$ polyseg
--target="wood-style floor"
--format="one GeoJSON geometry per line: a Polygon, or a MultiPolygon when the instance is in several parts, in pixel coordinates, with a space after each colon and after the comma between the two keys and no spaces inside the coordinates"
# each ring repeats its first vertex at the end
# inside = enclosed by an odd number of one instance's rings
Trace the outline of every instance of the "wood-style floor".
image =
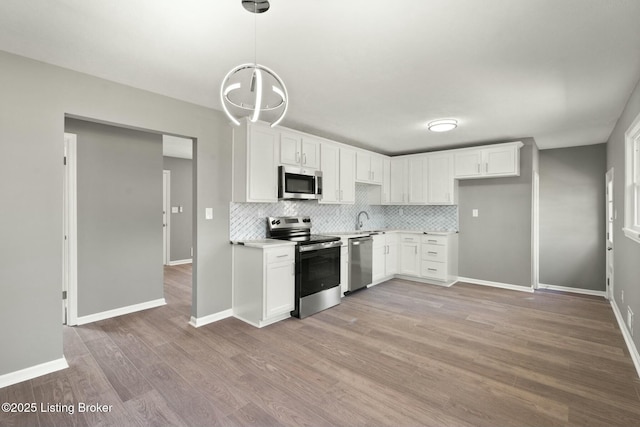
{"type": "Polygon", "coordinates": [[[640,425],[640,383],[609,304],[601,298],[546,292],[526,293],[462,284],[447,288],[394,280],[344,298],[342,304],[303,320],[289,319],[259,330],[232,317],[197,329],[188,325],[191,301],[190,265],[165,268],[167,306],[74,328],[64,328],[64,351],[71,368],[0,390],[0,402],[30,402],[75,405],[80,402],[113,405],[111,413],[40,413],[16,415],[0,414],[0,425],[53,426],[83,425],[296,426],[587,426],[640,425]]]}

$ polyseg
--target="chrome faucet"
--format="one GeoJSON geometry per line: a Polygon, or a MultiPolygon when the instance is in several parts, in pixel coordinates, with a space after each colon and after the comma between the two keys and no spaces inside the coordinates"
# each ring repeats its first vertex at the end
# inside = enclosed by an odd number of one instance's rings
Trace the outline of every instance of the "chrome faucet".
{"type": "Polygon", "coordinates": [[[357,214],[356,225],[356,230],[361,230],[363,224],[360,218],[362,214],[366,214],[365,215],[368,221],[370,219],[369,214],[365,211],[361,211],[357,214]]]}

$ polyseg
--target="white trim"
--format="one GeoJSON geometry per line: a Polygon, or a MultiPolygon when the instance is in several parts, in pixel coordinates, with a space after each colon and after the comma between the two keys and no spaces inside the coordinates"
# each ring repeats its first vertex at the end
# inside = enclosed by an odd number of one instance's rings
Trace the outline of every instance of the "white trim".
{"type": "Polygon", "coordinates": [[[6,374],[0,376],[0,388],[6,387],[15,384],[35,378],[51,373],[68,368],[69,366],[64,356],[62,358],[40,364],[16,371],[6,374]]]}
{"type": "Polygon", "coordinates": [[[518,291],[525,292],[533,293],[535,291],[530,287],[522,286],[511,284],[482,280],[464,277],[459,277],[457,281],[467,283],[479,285],[499,288],[518,291]]]}
{"type": "Polygon", "coordinates": [[[241,316],[233,315],[233,317],[253,326],[257,328],[261,328],[275,323],[286,319],[291,317],[290,313],[288,312],[269,318],[268,320],[260,321],[258,323],[248,320],[241,316]]]}
{"type": "Polygon", "coordinates": [[[638,243],[640,243],[640,233],[632,229],[626,228],[622,228],[623,232],[625,236],[638,243]]]}
{"type": "Polygon", "coordinates": [[[422,283],[428,284],[445,287],[449,287],[458,282],[459,278],[452,279],[448,281],[437,281],[439,280],[425,278],[414,276],[400,274],[396,274],[392,277],[395,278],[422,283]]]}
{"type": "Polygon", "coordinates": [[[624,194],[624,223],[623,231],[625,236],[640,244],[640,225],[636,224],[638,212],[636,212],[638,208],[636,198],[636,188],[638,177],[634,176],[634,167],[640,167],[636,162],[640,160],[640,153],[636,154],[635,151],[639,149],[640,141],[640,113],[625,133],[625,171],[624,194]]]}
{"type": "Polygon", "coordinates": [[[77,321],[77,302],[78,290],[77,273],[78,269],[77,262],[77,134],[64,133],[64,149],[67,162],[64,173],[64,205],[63,212],[64,216],[63,221],[63,279],[63,290],[67,290],[67,325],[75,325],[77,321]],[[65,234],[67,236],[66,245],[64,238],[65,234]]]}
{"type": "Polygon", "coordinates": [[[165,298],[158,299],[128,306],[110,310],[85,316],[78,317],[76,325],[81,325],[98,321],[115,317],[162,306],[167,304],[165,298]]]}
{"type": "Polygon", "coordinates": [[[166,222],[163,228],[163,265],[171,265],[170,262],[171,257],[170,253],[171,241],[170,235],[171,235],[170,229],[171,217],[171,170],[163,170],[163,201],[164,199],[163,209],[166,213],[164,219],[166,222]]]}
{"type": "Polygon", "coordinates": [[[192,316],[189,322],[190,325],[197,328],[221,320],[231,317],[233,317],[233,309],[228,309],[223,311],[202,317],[197,318],[192,316]]]}
{"type": "Polygon", "coordinates": [[[640,355],[628,330],[624,321],[624,319],[616,303],[614,298],[610,299],[611,305],[624,339],[629,351],[632,360],[636,369],[638,377],[640,377],[640,355]]]}
{"type": "Polygon", "coordinates": [[[173,266],[187,264],[193,263],[191,258],[189,259],[177,260],[171,261],[167,264],[170,266],[173,266]]]}
{"type": "Polygon", "coordinates": [[[606,298],[606,291],[591,290],[587,289],[569,287],[539,283],[537,289],[545,289],[572,293],[579,294],[598,296],[606,298]]]}
{"type": "Polygon", "coordinates": [[[539,282],[539,173],[535,170],[533,174],[532,209],[532,278],[533,290],[537,289],[539,282]]]}

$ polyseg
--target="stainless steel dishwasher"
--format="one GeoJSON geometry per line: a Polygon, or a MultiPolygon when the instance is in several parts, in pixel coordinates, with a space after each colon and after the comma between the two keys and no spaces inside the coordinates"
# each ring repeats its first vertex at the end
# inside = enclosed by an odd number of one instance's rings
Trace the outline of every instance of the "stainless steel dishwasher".
{"type": "Polygon", "coordinates": [[[365,287],[372,283],[372,250],[373,238],[369,236],[349,238],[349,281],[348,292],[352,292],[365,287]]]}

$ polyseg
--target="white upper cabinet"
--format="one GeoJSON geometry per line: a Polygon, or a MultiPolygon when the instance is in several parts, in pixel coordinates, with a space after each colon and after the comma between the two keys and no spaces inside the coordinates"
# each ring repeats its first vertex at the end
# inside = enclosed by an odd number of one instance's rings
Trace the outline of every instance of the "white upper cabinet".
{"type": "Polygon", "coordinates": [[[320,142],[311,137],[306,136],[295,132],[280,131],[280,146],[279,155],[280,164],[295,166],[299,166],[303,168],[316,169],[320,169],[320,142]]]}
{"type": "Polygon", "coordinates": [[[392,157],[390,160],[390,191],[389,204],[405,204],[407,200],[408,172],[408,159],[405,157],[392,157]]]}
{"type": "Polygon", "coordinates": [[[239,126],[234,128],[233,135],[233,174],[233,202],[277,202],[277,163],[276,156],[279,139],[279,131],[273,129],[260,123],[251,123],[245,121],[239,126]]]}
{"type": "Polygon", "coordinates": [[[340,203],[351,204],[355,203],[355,185],[356,155],[356,151],[342,147],[340,149],[340,203]]]}
{"type": "Polygon", "coordinates": [[[411,156],[409,159],[409,204],[416,205],[421,205],[425,204],[427,200],[426,193],[426,165],[427,159],[423,156],[411,156]]]}
{"type": "Polygon", "coordinates": [[[380,204],[386,205],[390,204],[390,187],[391,183],[390,172],[390,158],[386,157],[383,160],[383,178],[380,196],[380,204]]]}
{"type": "Polygon", "coordinates": [[[454,156],[454,177],[459,179],[498,177],[515,176],[519,176],[520,172],[520,148],[524,145],[518,141],[510,143],[500,144],[488,146],[458,150],[453,150],[454,156]]]}
{"type": "Polygon", "coordinates": [[[328,204],[332,203],[337,204],[339,203],[350,204],[355,202],[355,151],[347,148],[342,148],[337,145],[323,142],[321,145],[321,168],[323,176],[323,195],[319,203],[323,203],[328,204]]]}
{"type": "Polygon", "coordinates": [[[340,192],[340,148],[334,144],[326,143],[321,143],[321,160],[322,182],[322,198],[318,203],[339,203],[340,192]]]}
{"type": "Polygon", "coordinates": [[[374,153],[363,151],[358,151],[356,157],[356,180],[359,182],[379,184],[382,184],[383,180],[383,156],[374,154],[374,153]]]}
{"type": "Polygon", "coordinates": [[[427,204],[453,204],[457,203],[456,191],[456,183],[453,176],[453,154],[446,152],[427,154],[426,161],[426,166],[427,204]]]}

